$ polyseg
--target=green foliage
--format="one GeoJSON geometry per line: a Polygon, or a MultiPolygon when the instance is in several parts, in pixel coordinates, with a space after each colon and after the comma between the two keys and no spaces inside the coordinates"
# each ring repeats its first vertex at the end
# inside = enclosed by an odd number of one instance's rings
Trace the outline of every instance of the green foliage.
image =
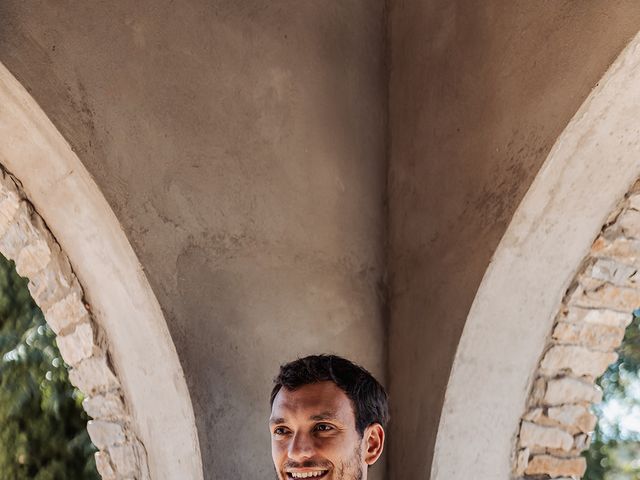
{"type": "Polygon", "coordinates": [[[626,331],[622,346],[618,349],[619,357],[616,363],[612,364],[598,381],[603,391],[603,403],[594,409],[599,419],[590,449],[584,455],[587,461],[587,471],[583,479],[588,480],[636,480],[640,478],[640,433],[624,424],[624,419],[637,418],[640,410],[640,311],[635,311],[633,321],[626,331]],[[613,410],[615,414],[605,415],[605,409],[613,410]]]}
{"type": "Polygon", "coordinates": [[[87,418],[81,407],[82,395],[69,384],[66,365],[62,361],[55,342],[55,336],[46,323],[41,311],[35,304],[29,294],[26,280],[18,276],[12,263],[0,255],[0,480],[61,480],[76,479],[99,480],[93,457],[95,450],[91,443],[86,430],[87,418]]]}

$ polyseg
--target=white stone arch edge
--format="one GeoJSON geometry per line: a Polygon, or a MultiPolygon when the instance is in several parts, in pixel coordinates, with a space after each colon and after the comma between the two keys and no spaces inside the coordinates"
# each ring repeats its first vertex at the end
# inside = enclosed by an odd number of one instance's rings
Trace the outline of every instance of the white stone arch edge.
{"type": "Polygon", "coordinates": [[[580,454],[588,448],[597,419],[589,408],[602,399],[602,391],[594,383],[618,357],[615,351],[623,340],[626,328],[632,321],[634,312],[640,307],[640,205],[640,182],[637,182],[606,223],[573,281],[557,313],[553,329],[537,368],[536,376],[520,426],[513,469],[518,478],[534,480],[546,474],[552,478],[581,478],[587,469],[586,460],[580,454]]]}
{"type": "Polygon", "coordinates": [[[96,465],[104,480],[125,477],[149,479],[146,453],[143,445],[137,438],[119,381],[110,364],[108,342],[90,313],[91,309],[84,301],[84,294],[67,258],[20,188],[17,180],[3,169],[0,176],[0,251],[5,257],[14,260],[18,274],[29,279],[28,287],[34,300],[43,311],[46,320],[56,334],[56,340],[61,354],[66,363],[72,367],[69,373],[70,381],[86,395],[83,405],[88,414],[93,418],[88,425],[90,437],[99,450],[96,455],[96,465]]]}
{"type": "Polygon", "coordinates": [[[514,444],[533,378],[563,296],[609,214],[640,175],[640,39],[637,35],[615,61],[560,136],[517,210],[486,271],[469,313],[455,357],[442,410],[432,466],[431,480],[449,480],[453,478],[473,478],[491,480],[506,480],[512,477],[514,444]]]}
{"type": "MultiPolygon", "coordinates": [[[[13,220],[6,222],[7,232],[3,237],[4,253],[16,261],[20,273],[30,278],[32,293],[51,325],[56,321],[49,310],[66,298],[82,298],[81,284],[97,331],[78,329],[76,325],[58,324],[59,332],[95,338],[91,352],[68,345],[67,357],[70,363],[87,366],[85,380],[97,383],[82,386],[91,393],[112,391],[124,398],[126,406],[125,417],[115,422],[109,419],[95,428],[94,436],[104,435],[107,442],[136,446],[138,440],[146,450],[149,473],[154,480],[185,479],[201,480],[203,476],[201,456],[192,405],[183,372],[160,307],[139,263],[116,217],[97,186],[68,144],[35,101],[4,66],[0,63],[0,163],[18,179],[17,197],[26,197],[29,202],[20,201],[13,220]],[[126,441],[118,440],[118,423],[125,426],[126,441]],[[41,268],[48,248],[52,265],[41,268]],[[118,376],[110,376],[105,366],[110,367],[118,376]],[[56,285],[47,297],[47,286],[56,285]],[[12,230],[16,239],[5,238],[12,230]],[[31,203],[39,215],[32,214],[31,203]],[[59,243],[62,253],[58,255],[56,250],[59,243]],[[64,266],[67,257],[71,267],[64,266]],[[100,356],[107,350],[108,357],[100,356]]],[[[134,452],[104,446],[104,450],[110,452],[112,464],[121,461],[123,468],[116,478],[125,478],[130,458],[144,459],[139,446],[134,452]]],[[[11,199],[11,177],[3,176],[0,201],[11,199]]],[[[142,469],[138,476],[144,479],[144,466],[139,463],[134,468],[142,469]]],[[[11,201],[1,204],[8,208],[6,218],[10,217],[11,201]]],[[[82,315],[82,302],[72,301],[75,305],[82,315]]],[[[79,319],[74,323],[90,324],[88,320],[79,319]]]]}

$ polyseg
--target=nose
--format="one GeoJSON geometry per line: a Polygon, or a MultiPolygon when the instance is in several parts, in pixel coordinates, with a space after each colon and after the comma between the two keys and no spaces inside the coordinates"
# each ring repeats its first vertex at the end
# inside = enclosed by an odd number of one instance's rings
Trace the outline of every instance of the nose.
{"type": "Polygon", "coordinates": [[[312,437],[304,432],[297,432],[291,440],[288,451],[288,455],[291,460],[298,462],[302,462],[313,457],[315,453],[315,449],[312,437]]]}

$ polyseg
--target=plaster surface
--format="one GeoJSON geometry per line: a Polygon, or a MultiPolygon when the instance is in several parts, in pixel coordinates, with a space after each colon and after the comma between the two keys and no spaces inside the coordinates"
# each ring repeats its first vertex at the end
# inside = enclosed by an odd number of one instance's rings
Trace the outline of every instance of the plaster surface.
{"type": "MultiPolygon", "coordinates": [[[[211,1],[57,2],[4,0],[0,5],[0,59],[33,96],[72,147],[104,195],[132,245],[163,311],[191,393],[206,478],[270,478],[268,395],[278,365],[307,352],[337,352],[358,361],[385,379],[385,327],[382,289],[384,232],[386,86],[385,82],[383,2],[379,0],[312,2],[211,1]]],[[[381,478],[384,464],[375,468],[372,478],[381,478]]]]}
{"type": "Polygon", "coordinates": [[[608,217],[640,175],[640,36],[635,38],[599,83],[558,139],[516,212],[487,269],[471,309],[457,350],[440,421],[431,478],[437,480],[456,478],[474,478],[508,480],[512,477],[515,438],[531,387],[531,382],[551,332],[552,325],[566,290],[608,217]]]}
{"type": "Polygon", "coordinates": [[[183,478],[198,480],[202,478],[202,466],[192,405],[182,369],[158,302],[147,281],[140,265],[116,218],[100,191],[68,144],[34,101],[4,66],[0,64],[0,165],[16,175],[28,197],[64,250],[82,286],[94,318],[106,334],[110,356],[121,384],[134,423],[133,429],[145,445],[152,477],[157,480],[183,478]]]}
{"type": "MultiPolygon", "coordinates": [[[[595,2],[561,1],[541,2],[399,1],[390,2],[390,96],[389,253],[391,314],[389,364],[392,405],[390,478],[430,478],[432,459],[450,369],[467,315],[490,259],[516,209],[560,133],[615,58],[640,27],[640,5],[631,1],[595,2]]],[[[491,343],[490,332],[481,331],[469,341],[482,346],[491,343]]],[[[484,388],[480,382],[466,385],[465,394],[471,400],[484,388]]],[[[466,431],[465,442],[472,446],[477,431],[466,431]]],[[[472,462],[487,451],[477,449],[465,461],[472,462]]],[[[473,474],[473,478],[502,478],[473,474]]],[[[494,439],[498,442],[509,442],[509,438],[494,439]]],[[[437,478],[467,478],[447,475],[437,478]]]]}
{"type": "MultiPolygon", "coordinates": [[[[278,364],[301,354],[323,351],[344,354],[360,362],[382,378],[389,368],[392,393],[391,478],[428,477],[449,372],[467,314],[489,261],[512,216],[554,142],[602,74],[640,26],[640,5],[630,0],[528,2],[390,1],[389,28],[391,70],[386,85],[384,1],[380,0],[309,2],[212,1],[62,2],[3,0],[0,4],[0,59],[36,100],[73,149],[105,197],[136,253],[164,314],[191,393],[206,479],[271,476],[266,424],[268,390],[278,364]],[[389,184],[389,264],[392,285],[389,363],[385,346],[385,188],[389,184]],[[385,145],[387,92],[389,100],[390,145],[385,145]],[[387,149],[390,168],[386,182],[387,149]]],[[[380,479],[385,466],[378,466],[373,476],[380,479]]]]}

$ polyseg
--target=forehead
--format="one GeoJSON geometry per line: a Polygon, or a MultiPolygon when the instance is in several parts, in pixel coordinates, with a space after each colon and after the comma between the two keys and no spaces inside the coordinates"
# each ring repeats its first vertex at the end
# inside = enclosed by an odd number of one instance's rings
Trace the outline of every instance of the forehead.
{"type": "Polygon", "coordinates": [[[283,387],[275,397],[272,409],[272,418],[283,418],[289,420],[300,418],[306,420],[312,416],[330,413],[345,423],[355,423],[355,417],[351,401],[344,391],[343,391],[332,382],[327,381],[303,386],[295,390],[290,390],[283,387]]]}

